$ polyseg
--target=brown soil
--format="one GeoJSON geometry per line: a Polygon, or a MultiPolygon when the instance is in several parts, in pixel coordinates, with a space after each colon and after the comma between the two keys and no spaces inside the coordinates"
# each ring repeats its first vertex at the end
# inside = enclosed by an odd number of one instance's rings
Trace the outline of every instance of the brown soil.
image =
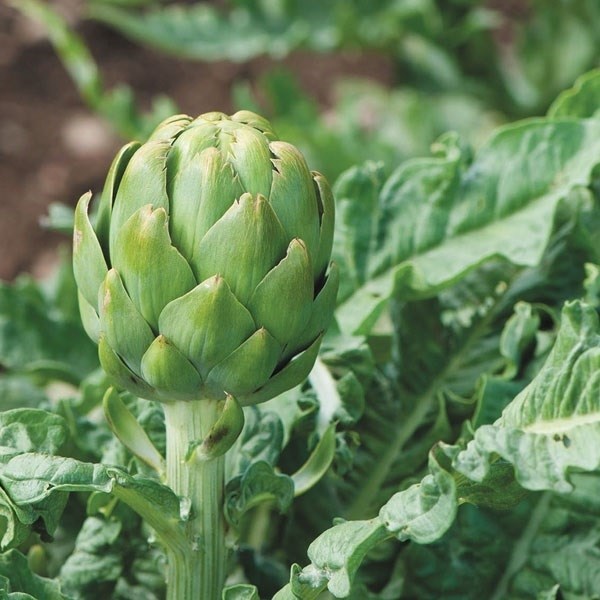
{"type": "MultiPolygon", "coordinates": [[[[59,202],[74,205],[78,197],[88,189],[99,190],[113,155],[123,142],[107,125],[87,109],[42,31],[7,6],[0,5],[0,245],[0,279],[11,279],[24,270],[42,276],[53,263],[56,247],[64,237],[44,230],[39,224],[50,203],[59,202]]],[[[130,85],[143,106],[149,106],[151,98],[159,94],[170,95],[184,112],[196,114],[211,110],[232,111],[231,90],[233,83],[241,79],[252,82],[274,65],[273,61],[262,58],[243,64],[188,62],[169,57],[133,44],[106,28],[89,22],[75,22],[74,26],[86,41],[98,63],[107,86],[121,82],[130,85]]],[[[329,105],[333,85],[337,79],[349,76],[371,77],[385,83],[392,82],[392,66],[386,59],[375,55],[315,55],[298,52],[283,62],[296,74],[304,89],[310,92],[324,106],[329,105]]],[[[58,0],[63,12],[69,10],[73,0],[58,0]]]]}

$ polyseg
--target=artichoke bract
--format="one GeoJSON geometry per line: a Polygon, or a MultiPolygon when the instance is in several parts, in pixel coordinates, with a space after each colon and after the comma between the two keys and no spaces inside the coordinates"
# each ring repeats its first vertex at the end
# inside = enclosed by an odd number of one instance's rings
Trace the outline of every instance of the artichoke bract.
{"type": "Polygon", "coordinates": [[[293,145],[277,140],[268,121],[253,113],[242,111],[230,116],[213,111],[193,119],[182,114],[161,123],[145,144],[131,143],[121,149],[110,169],[94,220],[88,214],[91,193],[83,195],[76,208],[74,236],[74,270],[79,292],[80,311],[87,334],[98,343],[101,365],[116,384],[141,397],[165,402],[234,396],[242,406],[265,401],[302,382],[314,364],[325,329],[332,318],[338,284],[337,268],[330,261],[334,222],[334,200],[325,177],[309,170],[301,153],[293,145]]]}

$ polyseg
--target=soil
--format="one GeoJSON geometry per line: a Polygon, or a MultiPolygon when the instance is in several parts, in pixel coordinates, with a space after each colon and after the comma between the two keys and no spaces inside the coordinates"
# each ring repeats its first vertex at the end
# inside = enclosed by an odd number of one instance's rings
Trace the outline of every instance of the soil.
{"type": "MultiPolygon", "coordinates": [[[[52,202],[74,205],[81,194],[88,190],[99,191],[114,154],[123,142],[108,125],[87,109],[41,29],[7,6],[0,5],[0,279],[10,280],[25,270],[43,277],[56,262],[56,248],[61,243],[69,243],[64,236],[44,230],[40,223],[52,202]]],[[[211,110],[232,111],[231,91],[233,83],[242,79],[252,83],[276,64],[271,59],[260,58],[247,63],[218,62],[214,63],[182,61],[131,43],[106,27],[79,19],[80,9],[76,0],[56,0],[52,3],[66,16],[91,49],[108,87],[121,82],[132,86],[142,106],[148,106],[155,95],[164,94],[171,96],[183,112],[194,115],[211,110]]],[[[381,56],[347,53],[321,56],[299,51],[282,62],[297,76],[303,88],[310,93],[325,107],[332,101],[332,90],[336,80],[349,76],[369,77],[388,84],[392,84],[393,70],[391,63],[381,56]]]]}

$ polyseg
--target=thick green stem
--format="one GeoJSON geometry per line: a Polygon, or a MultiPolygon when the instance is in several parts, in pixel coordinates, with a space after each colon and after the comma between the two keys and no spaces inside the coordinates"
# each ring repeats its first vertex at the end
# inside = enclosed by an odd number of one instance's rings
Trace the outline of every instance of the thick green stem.
{"type": "Polygon", "coordinates": [[[224,456],[200,461],[195,454],[185,460],[190,447],[206,437],[220,414],[217,401],[203,399],[193,402],[177,402],[164,405],[166,425],[167,445],[166,467],[167,483],[179,496],[187,498],[191,503],[190,517],[185,526],[187,545],[184,554],[168,552],[167,589],[167,600],[220,600],[225,577],[227,552],[225,541],[226,528],[223,511],[224,493],[224,456]]]}

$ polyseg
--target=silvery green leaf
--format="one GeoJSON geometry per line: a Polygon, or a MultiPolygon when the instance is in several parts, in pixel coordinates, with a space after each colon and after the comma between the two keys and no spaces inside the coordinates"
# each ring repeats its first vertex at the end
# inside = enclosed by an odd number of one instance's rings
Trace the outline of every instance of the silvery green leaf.
{"type": "Polygon", "coordinates": [[[480,481],[486,476],[498,456],[513,465],[517,481],[524,487],[531,490],[548,489],[563,492],[571,491],[570,475],[573,470],[591,471],[600,467],[600,454],[593,440],[599,434],[600,366],[600,329],[597,312],[591,307],[580,302],[567,303],[563,310],[560,330],[553,349],[544,365],[533,381],[507,406],[495,424],[482,426],[475,433],[475,437],[464,451],[454,455],[453,466],[470,479],[480,481]]]}
{"type": "Polygon", "coordinates": [[[538,314],[534,312],[531,304],[520,302],[515,305],[514,314],[507,322],[500,338],[500,353],[507,359],[507,365],[503,376],[511,380],[517,373],[520,366],[523,353],[535,342],[535,336],[539,328],[540,322],[540,318],[538,314]]]}
{"type": "Polygon", "coordinates": [[[433,455],[430,453],[429,466],[430,473],[424,477],[422,481],[394,495],[381,509],[379,515],[387,530],[395,535],[401,542],[410,539],[422,544],[430,543],[440,538],[447,530],[453,522],[457,509],[456,484],[451,473],[440,467],[433,455]]]}
{"type": "MultiPolygon", "coordinates": [[[[409,161],[400,166],[386,182],[379,195],[377,220],[370,234],[368,278],[358,282],[355,291],[338,309],[337,317],[343,330],[369,332],[391,296],[405,299],[432,296],[460,279],[475,268],[494,257],[502,257],[515,265],[532,267],[538,264],[548,244],[558,203],[575,187],[588,184],[594,167],[600,162],[600,121],[556,121],[537,119],[502,127],[479,152],[471,164],[466,164],[458,148],[451,148],[439,157],[409,161]]],[[[357,187],[354,203],[362,203],[363,199],[357,187]]]]}

